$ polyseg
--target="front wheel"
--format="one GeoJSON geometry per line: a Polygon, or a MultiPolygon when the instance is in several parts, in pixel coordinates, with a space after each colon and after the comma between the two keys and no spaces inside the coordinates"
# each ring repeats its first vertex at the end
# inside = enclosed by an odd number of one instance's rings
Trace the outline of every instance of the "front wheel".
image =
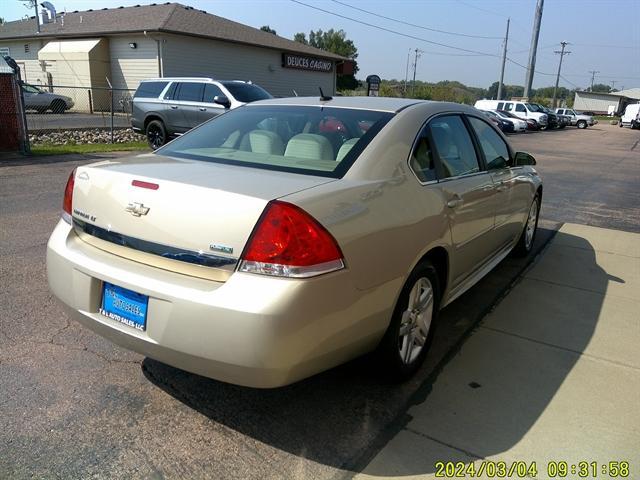
{"type": "Polygon", "coordinates": [[[582,129],[588,128],[587,127],[587,122],[583,120],[581,120],[577,122],[577,128],[582,129]]]}
{"type": "Polygon", "coordinates": [[[154,150],[158,149],[166,143],[167,139],[167,135],[166,130],[161,120],[154,120],[149,122],[146,128],[146,135],[149,146],[154,150]]]}
{"type": "Polygon", "coordinates": [[[67,108],[67,107],[66,103],[62,100],[55,100],[51,103],[50,108],[52,112],[53,113],[57,113],[59,114],[64,113],[67,108]]]}
{"type": "Polygon", "coordinates": [[[403,381],[412,376],[422,364],[427,354],[433,335],[435,321],[439,307],[440,289],[437,272],[433,265],[429,261],[424,261],[417,266],[407,280],[402,290],[396,306],[389,326],[378,348],[378,357],[386,374],[394,381],[403,381]]]}
{"type": "Polygon", "coordinates": [[[540,198],[539,194],[536,194],[529,209],[527,220],[517,244],[513,251],[514,255],[518,257],[523,257],[528,255],[531,251],[533,247],[538,223],[540,204],[540,198]]]}

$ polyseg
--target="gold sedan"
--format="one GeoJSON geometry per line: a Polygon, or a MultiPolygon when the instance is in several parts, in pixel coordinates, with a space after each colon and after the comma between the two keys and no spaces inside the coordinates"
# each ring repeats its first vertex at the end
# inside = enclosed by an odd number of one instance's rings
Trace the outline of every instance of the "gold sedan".
{"type": "Polygon", "coordinates": [[[153,153],[79,167],[71,173],[65,190],[62,216],[47,245],[47,268],[50,287],[72,317],[113,342],[173,366],[227,382],[256,387],[275,387],[289,384],[374,350],[388,374],[401,381],[415,372],[427,354],[438,310],[465,292],[511,252],[525,256],[532,249],[543,188],[530,154],[514,152],[502,134],[476,109],[457,104],[368,97],[265,99],[212,119],[153,153]]]}

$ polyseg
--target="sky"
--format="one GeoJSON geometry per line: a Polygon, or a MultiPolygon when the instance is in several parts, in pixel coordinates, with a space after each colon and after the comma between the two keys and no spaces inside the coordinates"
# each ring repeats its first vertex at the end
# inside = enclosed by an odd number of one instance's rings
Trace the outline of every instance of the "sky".
{"type": "MultiPolygon", "coordinates": [[[[425,81],[456,80],[470,86],[487,88],[499,78],[502,51],[507,19],[511,19],[504,83],[524,85],[536,0],[180,0],[181,3],[258,28],[267,24],[283,37],[292,38],[295,33],[313,30],[343,29],[358,48],[359,79],[374,73],[386,79],[404,79],[407,71],[407,59],[410,52],[409,78],[413,77],[413,64],[416,48],[423,51],[417,61],[416,79],[425,81]],[[433,30],[456,33],[454,35],[433,30]]],[[[544,5],[533,88],[553,86],[558,68],[560,41],[569,41],[563,61],[560,85],[569,88],[587,88],[591,82],[591,71],[596,70],[595,82],[613,85],[616,89],[640,87],[640,0],[546,0],[544,5]]],[[[142,0],[53,0],[58,12],[154,3],[142,0]]],[[[7,21],[19,19],[30,13],[21,0],[0,0],[0,16],[7,21]]]]}

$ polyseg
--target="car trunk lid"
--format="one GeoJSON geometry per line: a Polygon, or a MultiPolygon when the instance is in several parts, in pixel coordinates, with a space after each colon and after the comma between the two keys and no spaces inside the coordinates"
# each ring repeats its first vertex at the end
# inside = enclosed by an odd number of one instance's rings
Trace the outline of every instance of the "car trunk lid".
{"type": "Polygon", "coordinates": [[[268,202],[274,199],[332,181],[332,179],[283,172],[178,159],[151,154],[114,161],[110,160],[77,169],[73,199],[73,221],[75,230],[84,241],[104,250],[146,264],[189,275],[220,281],[226,280],[232,273],[250,235],[268,202]]]}

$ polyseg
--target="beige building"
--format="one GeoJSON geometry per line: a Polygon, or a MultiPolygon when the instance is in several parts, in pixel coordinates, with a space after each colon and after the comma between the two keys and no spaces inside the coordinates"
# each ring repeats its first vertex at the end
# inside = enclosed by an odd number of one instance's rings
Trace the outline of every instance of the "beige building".
{"type": "Polygon", "coordinates": [[[335,93],[336,74],[352,66],[348,59],[177,3],[59,13],[41,25],[38,34],[35,18],[10,22],[0,25],[0,55],[11,55],[21,67],[24,81],[37,85],[80,87],[89,88],[105,87],[110,82],[114,88],[136,89],[141,79],[168,76],[202,76],[223,79],[249,80],[260,85],[275,96],[318,95],[320,86],[326,94],[335,93]]]}
{"type": "Polygon", "coordinates": [[[618,114],[624,111],[625,107],[630,104],[637,103],[640,101],[640,88],[632,88],[616,92],[608,93],[576,91],[573,108],[577,110],[582,111],[593,112],[597,114],[608,114],[612,111],[618,114]]]}

